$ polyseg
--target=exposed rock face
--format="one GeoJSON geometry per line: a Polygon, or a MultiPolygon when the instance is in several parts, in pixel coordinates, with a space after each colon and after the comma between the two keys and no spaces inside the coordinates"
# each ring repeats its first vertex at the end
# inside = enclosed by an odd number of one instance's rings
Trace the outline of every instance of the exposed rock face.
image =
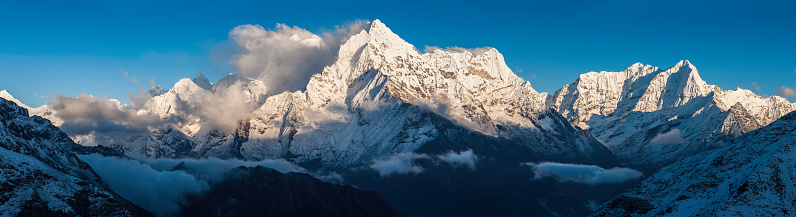
{"type": "Polygon", "coordinates": [[[621,72],[592,72],[581,75],[575,82],[564,86],[547,100],[548,105],[556,109],[573,124],[589,131],[615,154],[623,164],[638,169],[653,171],[675,161],[722,144],[732,138],[770,123],[785,114],[796,109],[796,105],[778,96],[763,98],[745,89],[729,90],[725,91],[714,85],[707,84],[700,77],[696,68],[685,59],[668,70],[638,63],[621,72]]]}
{"type": "Polygon", "coordinates": [[[283,174],[275,170],[259,166],[257,167],[240,167],[228,172],[228,178],[220,183],[214,184],[210,191],[189,198],[186,205],[178,215],[183,216],[324,216],[361,216],[365,217],[376,216],[392,217],[393,216],[403,216],[394,209],[380,196],[374,192],[362,190],[346,185],[340,185],[325,183],[309,175],[301,173],[289,173],[283,174]]]}
{"type": "Polygon", "coordinates": [[[103,184],[101,180],[86,163],[78,159],[74,152],[85,148],[76,144],[65,134],[47,120],[38,116],[29,117],[28,110],[18,106],[13,102],[0,98],[0,174],[0,193],[0,215],[7,216],[152,216],[149,213],[120,197],[103,184]]]}
{"type": "Polygon", "coordinates": [[[794,170],[796,166],[796,113],[793,112],[766,126],[742,135],[726,146],[701,153],[665,167],[636,187],[603,205],[591,216],[793,216],[796,212],[796,174],[794,170]]]}

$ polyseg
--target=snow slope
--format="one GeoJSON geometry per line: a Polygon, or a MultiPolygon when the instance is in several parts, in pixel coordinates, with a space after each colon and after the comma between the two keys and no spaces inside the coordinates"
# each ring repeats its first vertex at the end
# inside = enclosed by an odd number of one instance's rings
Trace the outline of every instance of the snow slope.
{"type": "Polygon", "coordinates": [[[117,195],[104,185],[99,178],[87,164],[78,159],[73,151],[82,147],[76,144],[65,134],[47,120],[38,116],[28,117],[28,110],[18,106],[12,101],[0,99],[0,175],[0,187],[2,193],[0,197],[0,216],[53,216],[57,215],[74,216],[151,216],[151,215],[117,195]]]}
{"type": "Polygon", "coordinates": [[[717,146],[734,137],[766,125],[781,116],[796,109],[796,105],[778,96],[764,98],[744,89],[730,90],[723,90],[702,80],[696,68],[686,59],[667,69],[637,63],[621,72],[592,72],[581,75],[575,82],[564,86],[547,100],[548,105],[558,111],[573,124],[589,131],[615,154],[623,164],[638,169],[653,171],[674,161],[717,146]]]}
{"type": "Polygon", "coordinates": [[[603,205],[591,216],[792,216],[796,215],[796,164],[796,113],[791,112],[773,123],[743,135],[724,147],[701,153],[665,167],[636,187],[603,205]]]}
{"type": "Polygon", "coordinates": [[[132,138],[119,138],[104,140],[101,144],[115,147],[127,153],[143,154],[154,157],[210,157],[250,159],[287,158],[299,163],[316,164],[325,168],[341,168],[369,161],[377,157],[416,150],[439,135],[444,128],[435,126],[427,113],[442,117],[473,131],[490,136],[496,140],[512,140],[531,150],[542,160],[612,165],[616,162],[610,152],[586,132],[570,127],[560,115],[544,106],[547,93],[536,92],[529,83],[515,75],[505,63],[502,55],[495,48],[475,56],[469,52],[450,52],[438,50],[431,53],[421,53],[413,46],[396,35],[377,19],[369,27],[354,35],[340,47],[336,62],[312,77],[304,91],[267,94],[267,89],[261,81],[229,75],[208,90],[195,82],[203,79],[183,79],[167,92],[153,97],[138,113],[155,113],[166,119],[183,120],[172,129],[153,129],[153,133],[132,138]],[[219,130],[204,117],[196,115],[195,108],[210,96],[227,94],[223,98],[229,99],[230,92],[240,96],[243,108],[250,112],[228,111],[223,113],[252,113],[241,118],[233,130],[219,130]]]}

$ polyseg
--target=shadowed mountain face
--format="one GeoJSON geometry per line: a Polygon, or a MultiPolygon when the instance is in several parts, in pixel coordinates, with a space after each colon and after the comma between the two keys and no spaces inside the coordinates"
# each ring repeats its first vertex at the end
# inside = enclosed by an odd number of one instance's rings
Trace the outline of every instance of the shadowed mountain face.
{"type": "Polygon", "coordinates": [[[377,216],[389,217],[402,215],[394,209],[380,196],[374,192],[357,189],[351,186],[325,183],[309,175],[301,173],[289,173],[283,174],[275,170],[259,166],[257,167],[239,167],[229,171],[225,180],[212,186],[210,191],[189,197],[187,204],[178,215],[181,216],[323,216],[338,217],[360,216],[364,217],[377,216]]]}
{"type": "MultiPolygon", "coordinates": [[[[530,162],[543,162],[533,149],[529,149],[520,142],[514,140],[488,136],[456,125],[444,118],[431,114],[426,114],[440,133],[434,140],[428,142],[416,151],[416,159],[410,163],[421,169],[405,174],[391,174],[383,176],[367,166],[340,170],[346,182],[361,188],[378,192],[383,196],[397,209],[408,216],[583,216],[592,212],[594,207],[608,200],[632,186],[635,182],[592,185],[570,182],[562,182],[552,179],[537,179],[530,166],[524,164],[530,162]],[[442,160],[442,156],[452,153],[460,153],[471,150],[475,157],[473,165],[442,160]]],[[[618,166],[617,162],[606,155],[607,161],[596,161],[584,160],[576,162],[591,162],[606,168],[618,166]]],[[[562,120],[563,125],[571,127],[562,120]]],[[[569,133],[579,132],[573,129],[569,133]]]]}
{"type": "Polygon", "coordinates": [[[605,204],[591,216],[792,216],[796,215],[796,174],[794,170],[796,166],[796,112],[791,112],[769,125],[750,132],[735,139],[723,147],[701,153],[665,167],[639,185],[605,204]]]}
{"type": "Polygon", "coordinates": [[[0,188],[3,193],[0,197],[0,215],[5,216],[149,216],[152,215],[122,198],[105,185],[89,166],[75,156],[75,151],[84,151],[88,150],[76,144],[65,134],[47,120],[38,116],[28,117],[28,111],[5,99],[0,99],[0,174],[0,188]]]}

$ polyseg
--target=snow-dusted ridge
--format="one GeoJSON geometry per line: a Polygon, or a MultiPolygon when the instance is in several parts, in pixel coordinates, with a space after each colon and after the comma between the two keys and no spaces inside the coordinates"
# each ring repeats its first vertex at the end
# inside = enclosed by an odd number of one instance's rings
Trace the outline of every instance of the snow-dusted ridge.
{"type": "Polygon", "coordinates": [[[724,141],[770,123],[785,114],[796,109],[796,105],[779,96],[764,98],[744,89],[730,90],[723,90],[717,86],[708,84],[702,80],[696,68],[688,60],[683,60],[671,68],[665,69],[637,63],[620,72],[590,72],[582,75],[573,83],[564,86],[546,101],[549,106],[556,109],[574,125],[587,129],[615,153],[623,163],[634,168],[652,171],[676,160],[716,146],[720,146],[724,141]],[[675,142],[680,137],[676,144],[656,144],[652,142],[657,136],[666,134],[675,142]]]}
{"type": "Polygon", "coordinates": [[[352,36],[340,48],[336,62],[311,78],[304,91],[277,93],[267,93],[268,88],[261,81],[232,74],[222,79],[210,88],[202,87],[208,83],[201,73],[194,79],[182,79],[167,91],[157,87],[151,91],[152,98],[136,108],[138,115],[158,115],[171,125],[167,128],[150,128],[151,134],[117,136],[97,133],[75,139],[86,145],[101,144],[114,147],[127,153],[143,154],[153,157],[213,157],[255,160],[274,158],[288,158],[297,163],[314,163],[326,168],[341,168],[353,165],[369,163],[371,159],[415,150],[445,134],[445,129],[431,119],[438,117],[474,132],[489,135],[495,142],[509,140],[534,152],[542,160],[589,164],[616,165],[613,156],[586,132],[572,128],[558,113],[545,107],[546,93],[535,92],[530,83],[516,76],[505,63],[502,55],[494,48],[476,56],[469,52],[436,51],[424,54],[396,35],[379,20],[374,20],[367,28],[352,36]],[[225,114],[221,118],[206,114],[225,114]]]}
{"type": "Polygon", "coordinates": [[[84,148],[76,144],[65,134],[47,120],[38,116],[29,117],[28,110],[8,100],[0,99],[0,175],[0,188],[4,194],[0,198],[0,215],[5,216],[152,216],[150,214],[120,197],[107,187],[86,163],[77,158],[75,151],[84,148]]]}
{"type": "Polygon", "coordinates": [[[634,188],[603,205],[591,216],[793,216],[796,209],[796,175],[794,171],[796,164],[796,112],[791,112],[769,125],[743,135],[724,147],[694,155],[664,168],[634,188]]]}

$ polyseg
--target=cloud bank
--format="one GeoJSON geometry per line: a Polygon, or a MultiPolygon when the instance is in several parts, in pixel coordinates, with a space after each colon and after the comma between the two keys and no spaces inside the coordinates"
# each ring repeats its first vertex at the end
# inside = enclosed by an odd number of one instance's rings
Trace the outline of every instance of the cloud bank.
{"type": "Polygon", "coordinates": [[[593,165],[570,164],[551,162],[545,162],[543,163],[525,163],[525,165],[530,166],[534,173],[534,179],[553,178],[561,182],[567,182],[582,183],[592,185],[596,185],[608,183],[619,183],[640,178],[643,176],[643,173],[629,168],[616,168],[606,169],[593,165]]]}
{"type": "Polygon", "coordinates": [[[665,133],[661,134],[658,135],[651,140],[650,139],[650,143],[661,145],[681,144],[689,142],[683,138],[681,133],[680,130],[675,128],[665,133]]]}
{"type": "Polygon", "coordinates": [[[158,216],[167,216],[172,215],[179,211],[186,195],[201,192],[208,188],[207,182],[202,181],[193,176],[182,171],[159,171],[154,169],[148,165],[135,161],[106,157],[96,154],[80,156],[80,159],[88,163],[109,187],[121,196],[133,203],[158,216]]]}
{"type": "Polygon", "coordinates": [[[469,149],[464,151],[456,152],[452,150],[446,153],[437,155],[418,154],[413,152],[408,152],[400,153],[387,157],[375,159],[369,168],[379,173],[380,176],[385,177],[395,174],[418,174],[423,172],[426,170],[421,166],[416,164],[416,160],[427,160],[437,165],[444,163],[454,167],[459,167],[466,166],[472,170],[476,170],[476,164],[479,158],[471,149],[469,149]]]}
{"type": "Polygon", "coordinates": [[[272,160],[252,161],[211,159],[152,159],[141,156],[131,156],[135,159],[124,159],[113,157],[107,157],[97,154],[79,156],[79,158],[89,164],[100,177],[107,184],[117,193],[131,202],[159,216],[168,216],[177,213],[186,199],[186,195],[200,193],[209,189],[212,183],[223,181],[225,173],[236,167],[243,166],[251,167],[260,166],[271,168],[283,173],[292,172],[307,173],[307,170],[282,159],[272,160]]]}

